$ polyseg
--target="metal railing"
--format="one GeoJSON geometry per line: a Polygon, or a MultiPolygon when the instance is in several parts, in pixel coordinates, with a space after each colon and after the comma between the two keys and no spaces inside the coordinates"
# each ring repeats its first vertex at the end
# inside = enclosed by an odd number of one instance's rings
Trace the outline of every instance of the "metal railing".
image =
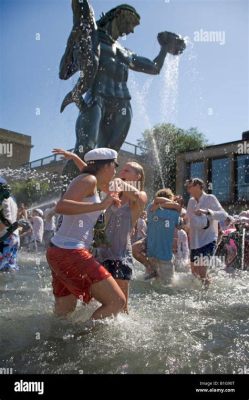
{"type": "MultiPolygon", "coordinates": [[[[54,163],[61,161],[62,161],[61,156],[62,155],[55,154],[50,156],[49,156],[38,159],[24,164],[23,167],[31,169],[38,168],[49,164],[54,163]]],[[[139,146],[132,144],[128,142],[124,142],[121,148],[121,150],[122,150],[135,155],[141,156],[145,150],[145,149],[139,146]]],[[[70,149],[67,151],[72,151],[75,149],[70,149]]]]}

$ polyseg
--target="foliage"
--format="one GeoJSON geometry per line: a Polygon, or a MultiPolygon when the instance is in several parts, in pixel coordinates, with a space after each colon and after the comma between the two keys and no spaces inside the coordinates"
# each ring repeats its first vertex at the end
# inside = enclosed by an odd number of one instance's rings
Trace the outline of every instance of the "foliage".
{"type": "Polygon", "coordinates": [[[10,185],[11,187],[11,192],[15,198],[18,204],[23,203],[28,206],[30,206],[34,203],[42,201],[45,197],[50,197],[52,193],[54,193],[53,187],[51,187],[51,183],[49,179],[40,180],[32,178],[25,181],[17,180],[19,181],[12,181],[10,185]]]}
{"type": "Polygon", "coordinates": [[[155,126],[153,129],[143,132],[143,139],[138,140],[138,145],[145,149],[143,154],[152,166],[154,171],[153,180],[153,188],[154,192],[162,188],[163,186],[168,187],[175,191],[176,185],[176,158],[179,153],[187,151],[203,149],[207,144],[207,140],[204,135],[195,128],[192,128],[185,130],[178,128],[172,124],[161,124],[155,126]]]}

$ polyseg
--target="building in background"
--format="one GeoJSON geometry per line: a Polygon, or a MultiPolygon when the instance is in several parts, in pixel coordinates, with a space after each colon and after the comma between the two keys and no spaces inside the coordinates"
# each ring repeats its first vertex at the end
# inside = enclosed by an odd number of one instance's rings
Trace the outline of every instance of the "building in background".
{"type": "Polygon", "coordinates": [[[14,169],[28,162],[29,162],[31,149],[33,147],[31,143],[31,136],[26,135],[8,130],[0,128],[0,169],[6,168],[10,168],[14,169]]]}
{"type": "Polygon", "coordinates": [[[203,150],[180,153],[177,157],[176,194],[182,194],[187,202],[187,194],[184,187],[185,180],[190,178],[197,177],[203,179],[206,185],[206,192],[214,194],[225,207],[234,211],[249,208],[249,131],[242,134],[242,140],[215,145],[205,147],[203,150]]]}

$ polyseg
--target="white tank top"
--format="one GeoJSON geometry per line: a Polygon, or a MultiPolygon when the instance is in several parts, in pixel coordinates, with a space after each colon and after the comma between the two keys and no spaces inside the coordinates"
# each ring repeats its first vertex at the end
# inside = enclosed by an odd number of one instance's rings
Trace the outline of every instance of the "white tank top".
{"type": "MultiPolygon", "coordinates": [[[[96,212],[85,213],[74,215],[63,215],[63,219],[60,227],[51,240],[52,243],[58,247],[66,249],[77,249],[82,248],[89,249],[93,239],[94,227],[98,218],[102,211],[94,211],[96,212]]],[[[82,202],[100,203],[100,199],[97,192],[92,196],[83,198],[82,202]]]]}

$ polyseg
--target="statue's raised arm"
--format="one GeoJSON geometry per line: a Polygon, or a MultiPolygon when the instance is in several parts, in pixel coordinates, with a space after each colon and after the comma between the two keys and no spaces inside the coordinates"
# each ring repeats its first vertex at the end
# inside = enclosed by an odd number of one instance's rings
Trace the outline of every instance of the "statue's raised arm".
{"type": "Polygon", "coordinates": [[[167,53],[174,55],[178,55],[182,53],[186,47],[184,40],[179,36],[173,33],[164,31],[158,34],[157,38],[159,43],[161,47],[160,51],[157,57],[152,61],[147,58],[139,56],[133,53],[130,53],[130,59],[129,68],[135,71],[154,75],[159,74],[163,66],[167,53]]]}

